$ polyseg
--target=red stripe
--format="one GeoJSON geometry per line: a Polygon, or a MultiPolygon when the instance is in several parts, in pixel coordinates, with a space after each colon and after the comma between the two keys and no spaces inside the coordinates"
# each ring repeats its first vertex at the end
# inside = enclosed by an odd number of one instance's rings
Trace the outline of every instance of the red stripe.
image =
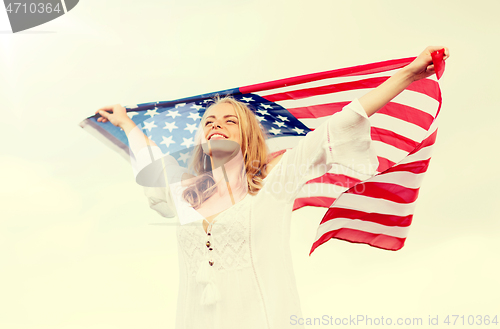
{"type": "Polygon", "coordinates": [[[327,211],[324,216],[320,224],[325,223],[332,219],[337,218],[344,218],[355,219],[372,222],[387,226],[395,226],[406,227],[410,226],[412,221],[413,215],[411,214],[407,216],[400,216],[385,214],[374,213],[370,213],[359,210],[350,209],[344,208],[338,208],[334,206],[327,211]]]}
{"type": "Polygon", "coordinates": [[[316,207],[329,208],[333,203],[336,199],[337,198],[321,197],[309,197],[305,198],[299,198],[295,199],[293,207],[293,210],[296,210],[306,206],[312,206],[316,207]]]}
{"type": "Polygon", "coordinates": [[[400,249],[404,246],[405,238],[399,238],[385,235],[381,234],[375,234],[347,228],[343,228],[341,229],[328,232],[321,236],[318,240],[314,242],[310,251],[309,256],[319,246],[326,242],[332,238],[334,238],[346,241],[353,243],[361,243],[368,244],[371,246],[383,249],[395,251],[400,249]]]}
{"type": "MultiPolygon", "coordinates": [[[[393,102],[387,104],[378,111],[377,111],[376,115],[383,114],[414,124],[426,130],[428,130],[434,119],[430,114],[415,108],[393,102]]],[[[320,118],[331,115],[342,110],[344,106],[348,105],[351,102],[345,101],[347,102],[339,102],[315,105],[287,109],[290,113],[298,119],[309,119],[320,118]]]]}
{"type": "Polygon", "coordinates": [[[381,114],[388,115],[395,118],[414,124],[426,130],[428,130],[434,119],[434,117],[426,112],[418,109],[397,103],[390,102],[383,107],[377,111],[375,115],[381,114]]]}
{"type": "Polygon", "coordinates": [[[371,127],[371,139],[375,141],[380,141],[393,146],[401,150],[408,152],[414,150],[418,143],[408,138],[398,134],[386,129],[375,127],[371,127]]]}
{"type": "Polygon", "coordinates": [[[426,160],[416,161],[414,162],[402,164],[397,165],[391,168],[390,168],[386,171],[383,173],[396,172],[403,172],[403,171],[412,173],[417,174],[425,173],[426,172],[430,162],[430,158],[426,160]]]}
{"type": "Polygon", "coordinates": [[[378,77],[376,78],[363,79],[357,81],[334,84],[325,86],[302,89],[263,96],[267,100],[273,102],[295,99],[300,99],[315,96],[329,94],[343,91],[359,89],[375,88],[382,83],[388,79],[388,77],[378,77]]]}
{"type": "Polygon", "coordinates": [[[365,183],[358,184],[344,193],[346,193],[387,200],[398,203],[411,203],[415,201],[418,196],[419,188],[409,188],[396,184],[391,183],[373,182],[363,182],[365,183]]]}
{"type": "MultiPolygon", "coordinates": [[[[334,93],[351,90],[376,88],[390,77],[376,77],[374,78],[368,78],[355,81],[333,84],[323,86],[300,89],[262,96],[262,97],[271,102],[295,99],[301,99],[309,97],[334,93]]],[[[440,96],[439,88],[436,88],[436,82],[432,80],[427,79],[413,83],[407,89],[427,95],[437,100],[440,96]]]]}
{"type": "Polygon", "coordinates": [[[434,144],[437,136],[437,128],[436,131],[435,131],[421,142],[410,154],[414,154],[421,150],[422,148],[430,146],[434,144]]]}
{"type": "Polygon", "coordinates": [[[242,94],[262,91],[305,83],[319,80],[345,76],[352,76],[377,73],[391,70],[403,67],[414,61],[415,57],[407,58],[385,61],[345,68],[305,75],[289,78],[277,80],[269,82],[251,85],[238,88],[242,94]]]}
{"type": "Polygon", "coordinates": [[[377,171],[381,173],[393,166],[395,165],[395,162],[392,161],[388,159],[378,156],[377,156],[379,164],[377,171]]]}
{"type": "Polygon", "coordinates": [[[433,98],[439,102],[441,102],[441,94],[438,82],[435,81],[430,79],[423,79],[415,81],[406,88],[408,90],[416,91],[420,93],[425,94],[433,98]]]}
{"type": "MultiPolygon", "coordinates": [[[[424,147],[431,146],[435,142],[437,134],[437,129],[436,131],[425,139],[419,144],[418,144],[416,148],[409,153],[410,156],[410,154],[414,154],[416,153],[424,147]]],[[[379,173],[383,173],[394,167],[396,163],[389,160],[385,158],[378,156],[377,156],[379,164],[377,170],[379,173]]],[[[416,163],[418,167],[418,161],[414,163],[416,163]]],[[[395,169],[394,171],[399,171],[395,169]]],[[[427,160],[423,160],[423,161],[427,161],[428,159],[427,160]]]]}
{"type": "Polygon", "coordinates": [[[331,115],[342,110],[343,107],[351,102],[339,102],[337,103],[332,103],[302,107],[292,108],[287,109],[290,113],[298,119],[313,118],[319,118],[331,115]]]}

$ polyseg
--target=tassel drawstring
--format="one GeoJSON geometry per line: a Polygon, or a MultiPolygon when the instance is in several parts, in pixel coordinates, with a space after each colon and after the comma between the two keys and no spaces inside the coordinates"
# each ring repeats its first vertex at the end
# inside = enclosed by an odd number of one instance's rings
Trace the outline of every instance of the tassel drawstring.
{"type": "Polygon", "coordinates": [[[201,300],[201,304],[204,305],[211,305],[216,303],[216,302],[220,300],[220,294],[218,289],[216,285],[211,281],[209,281],[205,287],[202,294],[201,300]]]}

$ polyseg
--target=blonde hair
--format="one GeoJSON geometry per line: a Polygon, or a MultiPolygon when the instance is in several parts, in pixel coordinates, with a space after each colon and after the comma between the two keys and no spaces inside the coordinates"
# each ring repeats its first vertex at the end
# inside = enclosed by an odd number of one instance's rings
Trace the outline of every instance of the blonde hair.
{"type": "Polygon", "coordinates": [[[182,194],[183,198],[195,208],[199,207],[216,192],[217,185],[210,170],[204,170],[204,153],[201,144],[201,139],[205,122],[210,109],[216,105],[224,103],[232,105],[238,119],[239,125],[241,149],[243,157],[244,165],[241,175],[242,180],[246,180],[249,194],[254,195],[262,188],[265,169],[268,159],[268,151],[266,143],[266,136],[260,124],[255,115],[244,102],[240,102],[229,96],[221,98],[217,95],[213,100],[213,102],[206,110],[201,120],[200,127],[196,136],[197,145],[195,147],[192,158],[191,167],[199,176],[194,179],[194,183],[187,187],[182,194]]]}

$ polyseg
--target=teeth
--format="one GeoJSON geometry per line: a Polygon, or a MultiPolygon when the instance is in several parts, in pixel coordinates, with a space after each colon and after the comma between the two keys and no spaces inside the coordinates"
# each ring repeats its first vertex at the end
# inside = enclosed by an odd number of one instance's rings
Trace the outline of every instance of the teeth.
{"type": "Polygon", "coordinates": [[[209,139],[211,139],[216,136],[220,136],[226,139],[227,139],[224,135],[218,134],[213,134],[212,137],[211,135],[209,139]]]}

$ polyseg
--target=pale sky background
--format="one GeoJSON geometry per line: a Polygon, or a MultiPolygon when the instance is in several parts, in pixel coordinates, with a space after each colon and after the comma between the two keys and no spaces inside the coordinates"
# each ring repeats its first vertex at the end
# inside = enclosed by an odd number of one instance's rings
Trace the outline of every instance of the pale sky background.
{"type": "Polygon", "coordinates": [[[426,325],[429,315],[443,321],[447,314],[500,316],[499,253],[500,249],[498,148],[500,121],[497,98],[499,87],[500,1],[268,1],[178,1],[82,0],[69,14],[25,32],[11,34],[6,12],[0,9],[0,105],[2,122],[0,164],[0,328],[19,329],[157,329],[174,327],[177,292],[177,251],[174,227],[158,225],[164,219],[149,208],[141,187],[135,184],[129,164],[77,125],[104,105],[119,103],[123,105],[172,99],[299,75],[389,59],[416,56],[428,45],[447,45],[451,52],[441,84],[443,101],[438,138],[430,168],[424,181],[406,246],[396,253],[333,239],[308,256],[322,212],[315,209],[302,209],[294,214],[292,228],[292,251],[304,317],[367,315],[371,317],[422,317],[426,325]]]}

